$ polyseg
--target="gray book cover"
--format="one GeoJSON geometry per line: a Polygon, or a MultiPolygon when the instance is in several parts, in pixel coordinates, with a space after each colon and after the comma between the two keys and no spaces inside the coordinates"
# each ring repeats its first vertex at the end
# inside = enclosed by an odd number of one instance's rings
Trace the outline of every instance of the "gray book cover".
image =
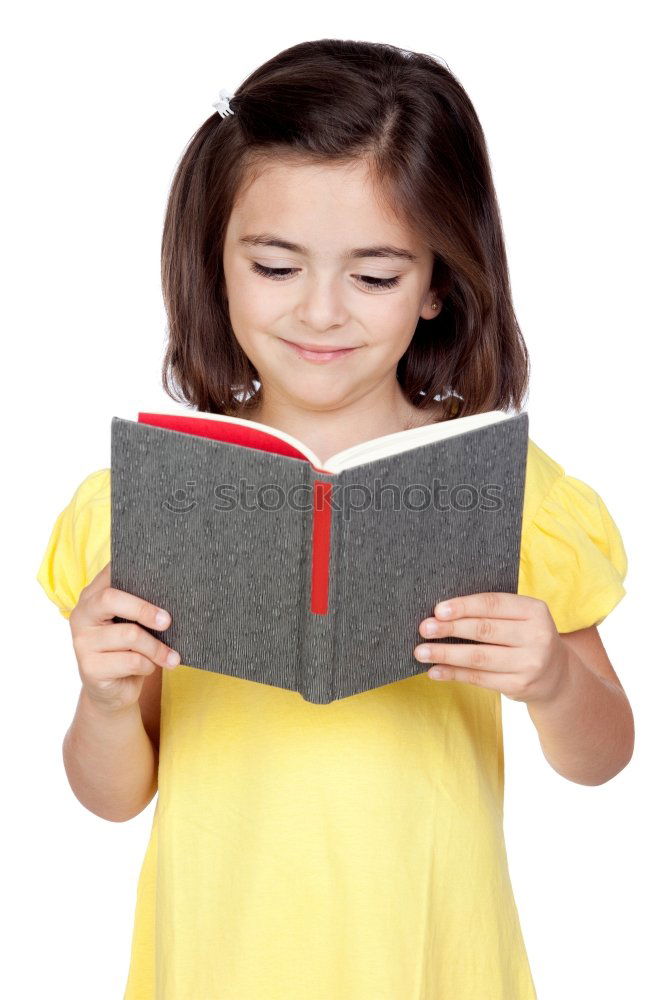
{"type": "MultiPolygon", "coordinates": [[[[486,591],[517,592],[528,437],[528,415],[524,412],[483,426],[458,433],[329,474],[314,468],[310,461],[113,416],[111,424],[111,586],[145,598],[170,612],[173,622],[167,630],[146,630],[180,652],[182,669],[202,669],[298,692],[309,702],[324,704],[425,672],[429,667],[416,659],[412,650],[423,639],[417,629],[441,599],[486,591]]],[[[475,642],[451,637],[427,642],[475,642]]]]}

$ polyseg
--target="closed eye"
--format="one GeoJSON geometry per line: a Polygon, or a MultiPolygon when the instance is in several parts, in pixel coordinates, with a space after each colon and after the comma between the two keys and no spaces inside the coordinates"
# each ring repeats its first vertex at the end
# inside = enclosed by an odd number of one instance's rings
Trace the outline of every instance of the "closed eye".
{"type": "MultiPolygon", "coordinates": [[[[251,267],[254,272],[259,274],[272,280],[285,280],[299,269],[293,268],[270,268],[253,261],[251,267]]],[[[399,282],[399,277],[395,277],[383,279],[370,276],[355,275],[366,287],[373,288],[388,288],[395,287],[399,282]]]]}

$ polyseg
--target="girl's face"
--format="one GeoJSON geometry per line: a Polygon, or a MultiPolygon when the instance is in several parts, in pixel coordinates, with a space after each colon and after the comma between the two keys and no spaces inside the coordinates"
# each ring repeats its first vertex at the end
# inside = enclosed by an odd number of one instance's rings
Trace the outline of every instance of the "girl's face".
{"type": "Polygon", "coordinates": [[[429,290],[434,260],[432,252],[378,203],[363,160],[344,165],[296,165],[276,160],[243,192],[234,205],[225,236],[223,260],[231,323],[237,340],[258,371],[266,404],[294,406],[310,411],[324,411],[396,393],[396,365],[409,346],[419,317],[429,319],[436,315],[429,290]],[[355,350],[326,362],[305,359],[284,341],[355,350]]]}

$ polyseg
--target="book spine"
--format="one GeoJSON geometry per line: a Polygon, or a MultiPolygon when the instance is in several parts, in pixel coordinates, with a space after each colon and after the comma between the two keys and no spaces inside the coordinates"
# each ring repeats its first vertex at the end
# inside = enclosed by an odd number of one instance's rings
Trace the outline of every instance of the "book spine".
{"type": "Polygon", "coordinates": [[[310,467],[310,503],[305,515],[308,520],[304,534],[303,570],[302,574],[303,590],[301,603],[302,615],[300,634],[299,690],[305,700],[319,704],[327,704],[336,697],[333,687],[333,660],[336,614],[332,604],[335,539],[332,501],[335,476],[323,473],[310,467]]]}
{"type": "Polygon", "coordinates": [[[315,614],[328,614],[331,528],[331,509],[332,483],[317,477],[313,483],[312,546],[312,552],[310,570],[310,598],[309,603],[310,611],[315,614]]]}

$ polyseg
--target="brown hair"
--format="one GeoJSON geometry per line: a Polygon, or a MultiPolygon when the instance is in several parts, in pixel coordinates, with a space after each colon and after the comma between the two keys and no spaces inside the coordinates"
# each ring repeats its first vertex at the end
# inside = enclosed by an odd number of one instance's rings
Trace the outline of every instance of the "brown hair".
{"type": "Polygon", "coordinates": [[[195,406],[199,411],[248,415],[262,396],[258,372],[237,341],[230,323],[222,263],[225,231],[236,196],[268,159],[293,157],[303,162],[366,159],[380,196],[435,254],[431,287],[443,304],[438,317],[418,321],[411,343],[397,365],[397,377],[409,402],[423,409],[441,401],[441,419],[498,409],[521,409],[528,384],[529,357],[513,308],[501,221],[483,132],[469,97],[447,67],[432,57],[386,44],[330,39],[302,42],[282,51],[249,75],[229,102],[234,115],[212,114],[193,135],[175,171],[167,205],[162,243],[162,284],[168,323],[168,342],[162,369],[162,386],[170,397],[195,406]]]}

